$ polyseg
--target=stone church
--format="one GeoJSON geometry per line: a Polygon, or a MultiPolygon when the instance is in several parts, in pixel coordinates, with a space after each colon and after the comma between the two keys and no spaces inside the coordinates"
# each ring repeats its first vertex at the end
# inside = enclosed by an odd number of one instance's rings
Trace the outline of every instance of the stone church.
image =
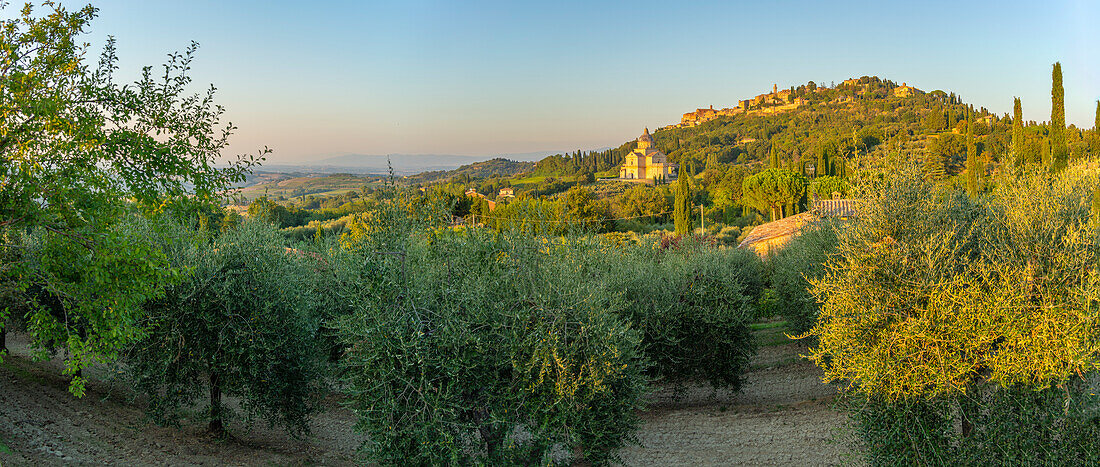
{"type": "Polygon", "coordinates": [[[627,180],[649,180],[660,179],[668,181],[676,179],[677,169],[676,164],[668,162],[666,155],[654,147],[654,143],[647,127],[644,133],[637,140],[637,148],[625,157],[624,165],[620,170],[620,178],[627,180]]]}

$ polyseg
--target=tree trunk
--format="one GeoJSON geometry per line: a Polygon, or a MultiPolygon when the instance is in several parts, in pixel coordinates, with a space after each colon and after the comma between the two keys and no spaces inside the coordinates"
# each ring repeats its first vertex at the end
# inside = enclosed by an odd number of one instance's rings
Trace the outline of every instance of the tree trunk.
{"type": "Polygon", "coordinates": [[[0,326],[0,353],[7,353],[6,340],[6,327],[0,326]]]}
{"type": "Polygon", "coordinates": [[[495,428],[487,409],[481,408],[478,414],[480,422],[478,429],[482,439],[486,447],[486,451],[489,461],[493,462],[498,454],[503,441],[504,436],[499,427],[495,428]]]}
{"type": "Polygon", "coordinates": [[[209,389],[210,401],[210,410],[209,414],[210,418],[208,428],[209,432],[219,437],[224,436],[225,431],[222,419],[221,391],[220,382],[220,377],[215,373],[211,373],[210,378],[210,385],[209,389]]]}

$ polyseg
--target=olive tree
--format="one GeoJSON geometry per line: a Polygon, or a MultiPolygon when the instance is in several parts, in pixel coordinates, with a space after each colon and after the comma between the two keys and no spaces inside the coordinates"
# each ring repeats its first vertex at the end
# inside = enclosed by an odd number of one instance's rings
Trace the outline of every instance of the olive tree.
{"type": "Polygon", "coordinates": [[[150,235],[160,237],[174,267],[187,272],[184,278],[166,289],[164,296],[145,302],[144,335],[125,352],[125,360],[138,393],[149,395],[148,411],[157,422],[177,424],[188,407],[206,400],[205,418],[212,433],[223,436],[229,413],[223,402],[223,395],[238,397],[245,412],[282,425],[294,434],[305,432],[307,418],[317,407],[325,349],[320,342],[317,304],[323,303],[315,286],[320,259],[282,246],[283,236],[273,227],[249,220],[209,241],[203,234],[178,227],[150,231],[150,235]]]}
{"type": "Polygon", "coordinates": [[[891,463],[890,452],[907,452],[910,458],[937,458],[947,463],[1094,463],[1095,427],[1099,426],[1096,370],[1100,363],[1100,307],[1100,222],[1091,211],[1090,199],[1097,182],[1095,172],[1080,164],[1053,177],[1037,169],[1018,177],[1004,177],[990,195],[975,202],[962,191],[937,188],[911,168],[867,191],[869,202],[859,219],[838,232],[837,253],[827,261],[824,276],[813,281],[813,293],[821,303],[820,317],[810,334],[819,340],[809,357],[824,369],[826,379],[848,381],[860,402],[855,410],[873,462],[891,463]]]}
{"type": "Polygon", "coordinates": [[[597,464],[609,462],[637,425],[636,414],[645,385],[644,362],[638,350],[639,335],[617,313],[623,306],[623,297],[577,266],[599,246],[581,241],[517,236],[480,229],[443,229],[407,222],[401,206],[389,205],[362,220],[367,224],[346,237],[338,268],[347,280],[340,292],[355,310],[338,324],[346,351],[343,359],[352,408],[358,416],[357,428],[369,436],[362,450],[371,461],[384,464],[517,463],[528,464],[564,462],[575,456],[597,464]]]}
{"type": "Polygon", "coordinates": [[[756,316],[756,304],[763,289],[763,266],[758,257],[743,250],[718,248],[688,240],[673,249],[659,249],[648,247],[629,247],[591,260],[601,269],[597,276],[626,297],[626,306],[621,312],[642,334],[642,350],[651,364],[648,373],[654,381],[680,384],[701,379],[714,386],[738,390],[755,347],[748,325],[756,316]]]}

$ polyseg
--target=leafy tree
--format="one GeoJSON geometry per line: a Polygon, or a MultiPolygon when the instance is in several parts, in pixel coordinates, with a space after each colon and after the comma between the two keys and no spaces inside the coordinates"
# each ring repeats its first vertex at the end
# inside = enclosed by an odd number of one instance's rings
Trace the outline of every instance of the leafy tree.
{"type": "Polygon", "coordinates": [[[815,178],[810,182],[808,191],[819,199],[833,199],[833,193],[838,193],[844,197],[850,190],[850,185],[846,180],[838,177],[828,176],[815,178]]]}
{"type": "Polygon", "coordinates": [[[675,194],[673,219],[674,219],[675,230],[678,235],[685,235],[691,232],[691,222],[692,200],[691,188],[688,182],[689,175],[686,173],[681,173],[678,179],[675,194]]]}
{"type": "Polygon", "coordinates": [[[597,464],[607,463],[637,425],[636,413],[645,384],[638,334],[617,313],[625,302],[602,280],[593,280],[592,269],[579,266],[610,253],[597,244],[468,230],[420,230],[396,214],[379,213],[360,244],[359,252],[338,263],[350,286],[337,290],[356,310],[339,324],[348,351],[344,360],[351,405],[359,417],[357,428],[369,436],[363,450],[370,461],[385,464],[542,464],[568,461],[555,452],[555,445],[597,464]]]}
{"type": "Polygon", "coordinates": [[[826,370],[827,378],[849,380],[860,392],[887,400],[917,400],[964,393],[980,384],[1018,385],[1038,389],[1055,386],[1094,368],[1099,358],[1089,323],[1098,318],[1091,301],[1097,299],[1096,277],[1091,272],[1099,260],[1093,240],[1099,224],[1089,221],[1090,201],[1097,180],[1084,169],[1054,179],[1037,172],[997,186],[986,205],[979,205],[957,192],[942,192],[908,172],[886,183],[855,223],[840,232],[836,262],[844,268],[832,268],[814,284],[814,293],[822,302],[821,317],[813,332],[821,341],[810,357],[826,370]]]}
{"type": "Polygon", "coordinates": [[[636,184],[625,192],[619,202],[619,215],[623,217],[644,217],[652,221],[661,221],[666,218],[671,206],[667,192],[667,187],[654,187],[644,184],[636,184]]]}
{"type": "Polygon", "coordinates": [[[1035,168],[996,186],[980,205],[957,190],[938,189],[908,171],[871,189],[872,198],[858,220],[838,232],[837,253],[826,259],[825,274],[813,282],[813,293],[821,305],[820,316],[810,334],[820,339],[810,358],[826,370],[826,378],[850,381],[854,390],[848,403],[871,464],[907,463],[916,459],[951,465],[1038,463],[1095,464],[1099,400],[1091,386],[1100,356],[1095,345],[1096,300],[1097,226],[1089,203],[1097,182],[1095,174],[1084,167],[1072,166],[1055,176],[1035,168]]]}
{"type": "Polygon", "coordinates": [[[805,177],[800,173],[784,169],[768,169],[744,179],[742,190],[743,201],[749,206],[763,213],[768,213],[773,221],[788,215],[793,214],[797,206],[805,196],[807,183],[805,177]]]}
{"type": "Polygon", "coordinates": [[[592,192],[585,188],[576,186],[566,192],[562,200],[562,219],[570,225],[574,225],[585,231],[595,232],[605,229],[605,223],[610,216],[608,206],[596,199],[592,192]]]}
{"type": "Polygon", "coordinates": [[[1068,155],[1068,150],[1066,145],[1065,128],[1065,115],[1064,92],[1062,81],[1062,72],[1060,62],[1056,62],[1053,66],[1052,75],[1052,100],[1051,123],[1050,137],[1053,168],[1055,170],[1061,170],[1065,168],[1068,155]]]}
{"type": "Polygon", "coordinates": [[[755,254],[740,249],[718,249],[687,237],[676,248],[658,249],[644,247],[618,252],[613,261],[600,265],[599,277],[630,298],[623,313],[642,334],[642,344],[646,357],[653,365],[648,372],[658,380],[681,384],[693,380],[704,379],[713,386],[738,390],[755,346],[747,324],[757,315],[755,306],[763,289],[763,264],[755,254]]]}
{"type": "MultiPolygon", "coordinates": [[[[63,316],[40,312],[28,328],[36,345],[63,345],[71,356],[66,372],[76,375],[91,362],[112,358],[126,341],[140,335],[138,298],[153,297],[169,273],[162,262],[141,244],[125,241],[127,227],[115,227],[127,217],[122,200],[133,199],[148,211],[194,213],[198,207],[220,197],[225,186],[242,178],[264,156],[240,156],[222,169],[215,164],[235,127],[221,122],[223,108],[213,103],[214,87],[201,95],[188,95],[189,67],[197,46],[193,44],[184,53],[172,54],[158,77],[146,66],[140,79],[129,85],[117,84],[113,75],[118,63],[113,40],[109,41],[95,69],[84,62],[85,48],[78,40],[97,13],[91,5],[72,12],[57,4],[45,3],[43,16],[31,4],[0,23],[0,48],[4,63],[0,86],[0,238],[12,238],[15,230],[34,229],[39,255],[32,264],[45,269],[16,270],[0,264],[0,274],[12,276],[22,290],[34,286],[66,294],[63,316]],[[64,260],[85,268],[67,275],[56,273],[64,260]]],[[[83,379],[75,377],[70,390],[79,395],[83,379]]]]}
{"type": "Polygon", "coordinates": [[[776,254],[771,260],[771,283],[779,303],[783,304],[779,312],[786,320],[788,329],[791,335],[798,336],[811,330],[817,321],[820,304],[810,291],[812,281],[819,279],[825,275],[829,255],[835,253],[839,226],[826,220],[803,227],[798,236],[776,254]]]}
{"type": "Polygon", "coordinates": [[[937,181],[945,179],[947,176],[947,170],[948,164],[946,156],[937,152],[929,151],[924,154],[924,164],[923,169],[925,173],[930,180],[937,181]]]}
{"type": "Polygon", "coordinates": [[[211,244],[199,235],[177,228],[151,233],[164,236],[163,248],[170,252],[173,265],[190,272],[185,280],[168,288],[165,296],[146,303],[145,334],[124,354],[137,391],[149,396],[148,412],[158,422],[175,424],[186,409],[206,399],[209,430],[216,435],[225,435],[225,423],[231,414],[222,401],[223,394],[241,398],[243,410],[281,425],[295,434],[306,432],[308,416],[316,410],[321,382],[323,355],[319,340],[316,304],[322,302],[313,269],[318,267],[316,258],[281,247],[282,237],[275,229],[252,220],[219,235],[211,244]]]}

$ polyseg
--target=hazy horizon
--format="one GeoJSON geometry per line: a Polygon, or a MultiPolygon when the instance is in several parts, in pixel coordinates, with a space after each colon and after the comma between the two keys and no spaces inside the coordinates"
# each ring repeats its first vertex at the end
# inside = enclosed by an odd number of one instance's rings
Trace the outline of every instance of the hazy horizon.
{"type": "MultiPolygon", "coordinates": [[[[897,4],[879,2],[730,4],[597,3],[577,2],[532,5],[519,2],[332,2],[319,6],[290,2],[144,2],[106,0],[91,2],[101,9],[85,38],[91,45],[88,58],[93,64],[108,34],[117,37],[122,79],[136,77],[142,65],[160,65],[168,52],[184,49],[192,39],[202,44],[192,68],[197,91],[213,82],[219,89],[216,101],[227,108],[227,118],[239,127],[231,151],[249,152],[266,145],[276,150],[267,160],[273,164],[306,164],[344,154],[444,154],[482,156],[618,146],[642,131],[678,122],[681,114],[703,106],[732,107],[740,99],[813,80],[822,85],[868,74],[929,90],[940,89],[959,93],[965,101],[1001,114],[1011,111],[1012,96],[1021,97],[1026,120],[1049,120],[1051,63],[1063,63],[1067,123],[1091,129],[1100,87],[1099,40],[1091,26],[1100,18],[1100,7],[1080,0],[1037,5],[1028,2],[897,4]]],[[[11,16],[22,4],[4,7],[3,16],[11,16]]],[[[85,2],[64,2],[69,9],[85,2]]]]}

